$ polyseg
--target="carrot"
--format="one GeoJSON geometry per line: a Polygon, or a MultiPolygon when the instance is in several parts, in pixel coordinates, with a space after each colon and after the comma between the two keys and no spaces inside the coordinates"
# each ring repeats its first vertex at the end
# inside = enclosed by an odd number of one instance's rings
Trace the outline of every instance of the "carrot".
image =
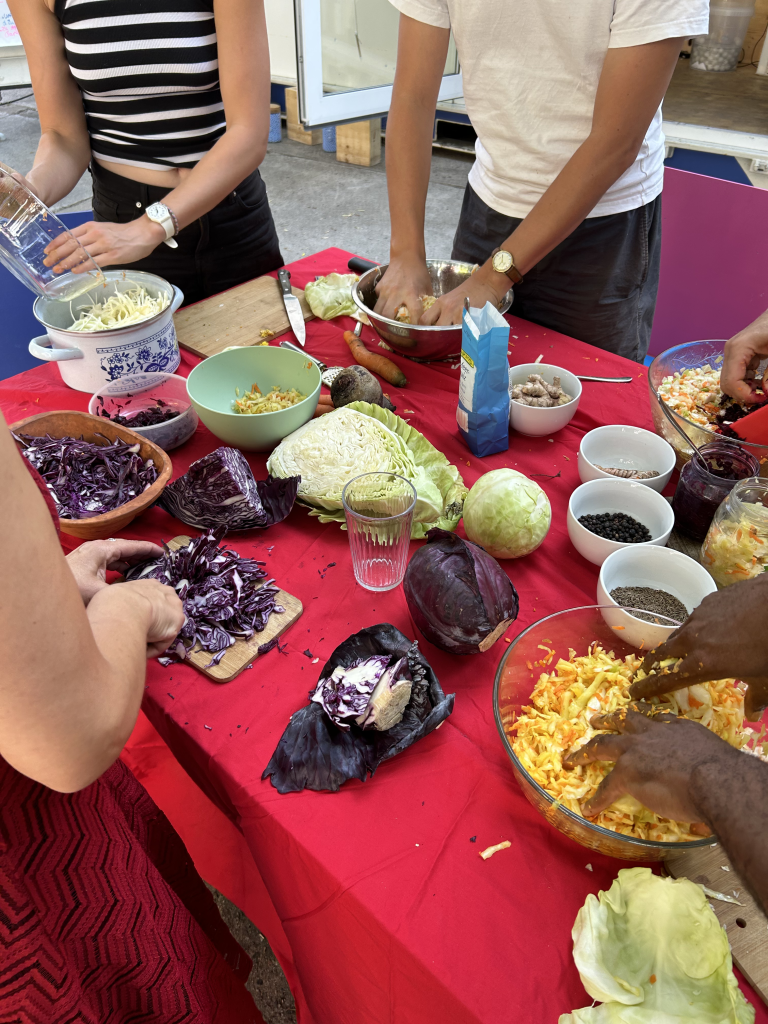
{"type": "Polygon", "coordinates": [[[361,339],[349,331],[344,331],[344,338],[356,362],[370,371],[377,374],[389,383],[399,387],[403,387],[408,383],[405,375],[393,361],[384,356],[372,353],[366,348],[361,339]]]}

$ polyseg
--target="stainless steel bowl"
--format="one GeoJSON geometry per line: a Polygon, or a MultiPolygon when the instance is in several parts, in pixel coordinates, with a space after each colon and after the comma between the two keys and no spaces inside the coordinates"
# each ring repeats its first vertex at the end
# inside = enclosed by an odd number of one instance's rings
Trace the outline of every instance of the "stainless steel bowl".
{"type": "MultiPolygon", "coordinates": [[[[462,324],[447,326],[423,326],[403,323],[382,316],[372,311],[377,299],[375,288],[387,269],[388,265],[381,265],[368,270],[352,288],[352,297],[359,309],[366,314],[378,335],[397,352],[419,361],[440,360],[454,358],[460,355],[462,324]]],[[[438,297],[460,286],[473,272],[477,265],[453,260],[427,260],[427,267],[431,277],[434,295],[438,297]]],[[[513,292],[511,287],[498,307],[501,313],[506,313],[512,304],[513,292]]]]}

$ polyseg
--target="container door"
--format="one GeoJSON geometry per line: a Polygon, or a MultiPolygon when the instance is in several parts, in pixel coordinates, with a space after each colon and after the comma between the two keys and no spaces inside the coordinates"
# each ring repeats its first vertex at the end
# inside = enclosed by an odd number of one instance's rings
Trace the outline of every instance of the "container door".
{"type": "MultiPolygon", "coordinates": [[[[363,120],[386,114],[390,106],[396,61],[399,12],[386,0],[294,0],[297,55],[297,71],[300,117],[305,127],[313,128],[363,120]]],[[[464,93],[455,46],[452,37],[439,97],[441,101],[459,97],[464,93]]]]}

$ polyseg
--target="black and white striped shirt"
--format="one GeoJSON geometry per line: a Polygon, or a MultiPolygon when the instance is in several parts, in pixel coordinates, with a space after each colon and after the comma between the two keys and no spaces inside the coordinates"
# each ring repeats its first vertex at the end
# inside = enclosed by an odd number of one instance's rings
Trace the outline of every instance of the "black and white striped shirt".
{"type": "Polygon", "coordinates": [[[72,75],[80,86],[94,158],[150,169],[194,166],[225,131],[225,115],[219,86],[217,44],[212,0],[55,0],[55,12],[63,27],[66,55],[72,75]]]}

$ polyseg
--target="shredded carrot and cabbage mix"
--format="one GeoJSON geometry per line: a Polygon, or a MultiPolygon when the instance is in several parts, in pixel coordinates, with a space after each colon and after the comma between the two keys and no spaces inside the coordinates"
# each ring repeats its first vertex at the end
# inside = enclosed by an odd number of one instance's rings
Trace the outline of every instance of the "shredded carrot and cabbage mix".
{"type": "Polygon", "coordinates": [[[659,394],[669,408],[679,415],[705,429],[710,429],[716,422],[717,415],[721,410],[721,400],[723,396],[720,386],[720,369],[706,364],[704,366],[677,371],[672,375],[665,377],[658,389],[659,394]]]}
{"type": "MultiPolygon", "coordinates": [[[[530,705],[522,708],[521,716],[505,725],[515,753],[530,776],[561,805],[580,815],[582,803],[590,798],[613,765],[606,762],[597,762],[567,770],[561,765],[565,755],[600,733],[590,725],[592,716],[616,711],[631,704],[629,689],[635,678],[642,678],[640,657],[630,654],[621,660],[594,642],[585,656],[579,656],[571,649],[568,661],[560,658],[552,671],[542,673],[532,692],[530,705]]],[[[736,748],[743,748],[755,734],[743,727],[744,715],[743,688],[731,678],[692,686],[649,701],[659,708],[700,722],[736,748]]],[[[689,825],[667,820],[650,811],[629,795],[625,795],[591,821],[619,833],[645,840],[672,842],[701,838],[691,832],[689,825]]],[[[554,657],[554,651],[540,644],[545,653],[537,665],[550,665],[554,657]]]]}
{"type": "Polygon", "coordinates": [[[304,400],[307,396],[300,393],[295,388],[287,389],[281,389],[275,385],[268,393],[262,393],[258,385],[254,383],[250,391],[246,391],[241,398],[239,387],[235,389],[237,397],[233,403],[233,411],[243,414],[258,414],[283,410],[288,408],[304,400]]]}

